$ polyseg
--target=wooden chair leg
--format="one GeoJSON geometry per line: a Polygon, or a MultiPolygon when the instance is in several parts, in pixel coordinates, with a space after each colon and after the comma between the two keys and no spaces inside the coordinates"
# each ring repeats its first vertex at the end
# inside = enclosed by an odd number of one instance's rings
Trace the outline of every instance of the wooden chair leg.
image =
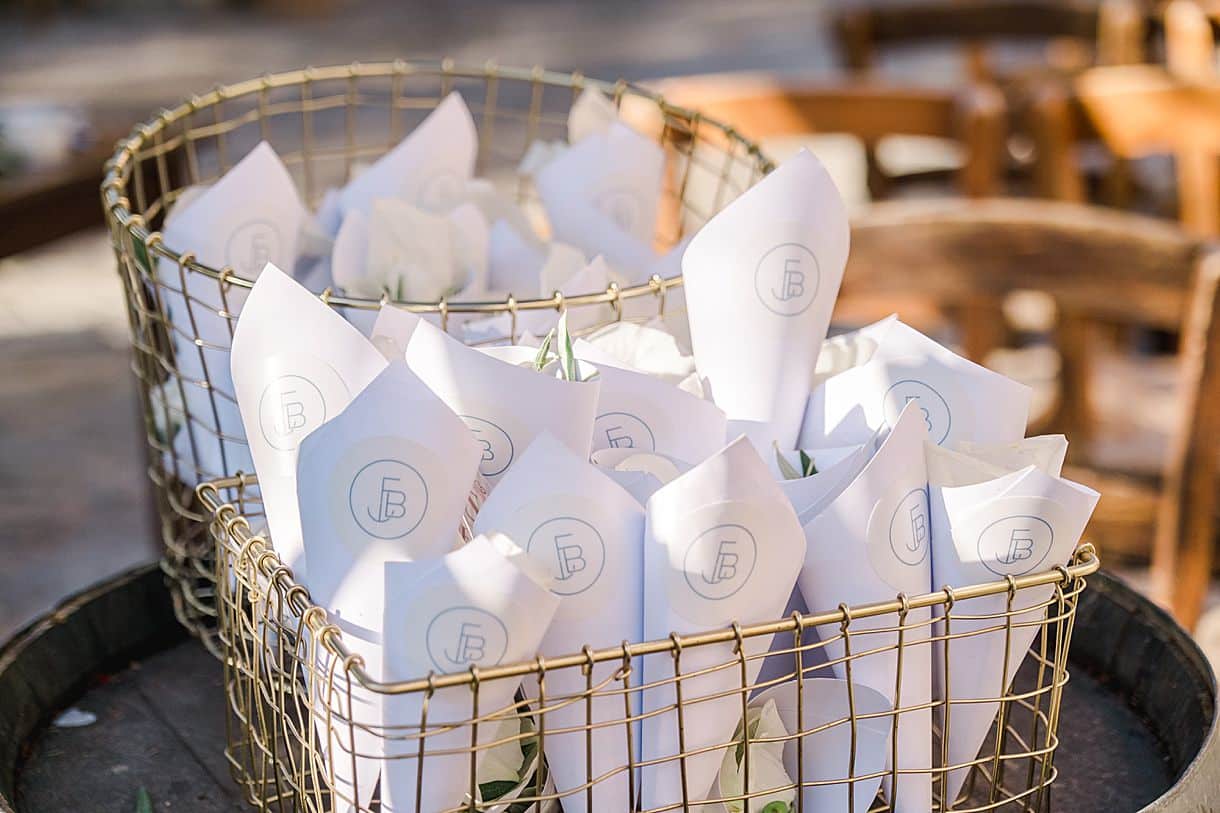
{"type": "Polygon", "coordinates": [[[1165,474],[1165,483],[1152,559],[1152,583],[1155,599],[1171,607],[1179,622],[1192,629],[1201,612],[1209,584],[1213,554],[1220,445],[1220,314],[1220,255],[1212,255],[1202,262],[1182,340],[1182,379],[1188,383],[1181,395],[1179,418],[1165,474]]]}

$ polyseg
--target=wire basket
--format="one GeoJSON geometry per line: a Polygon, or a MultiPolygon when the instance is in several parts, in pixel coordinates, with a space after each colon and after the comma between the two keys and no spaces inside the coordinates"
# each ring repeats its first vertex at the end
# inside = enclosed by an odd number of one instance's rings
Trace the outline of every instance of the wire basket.
{"type": "MultiPolygon", "coordinates": [[[[640,804],[643,813],[671,810],[725,811],[767,810],[761,803],[772,790],[796,790],[795,810],[892,811],[888,790],[919,775],[933,787],[934,811],[1049,811],[1062,696],[1078,598],[1098,563],[1091,545],[1083,544],[1068,567],[861,606],[793,616],[758,625],[616,646],[455,673],[432,673],[389,685],[372,680],[339,631],[279,561],[266,538],[250,533],[262,510],[249,477],[220,480],[199,487],[216,547],[221,639],[224,645],[230,767],[250,803],[266,811],[376,810],[376,773],[361,775],[356,760],[368,756],[403,761],[420,782],[443,766],[457,778],[451,794],[453,811],[600,811],[599,790],[618,780],[634,800],[645,772],[671,768],[680,778],[680,795],[661,805],[640,804]],[[938,644],[944,668],[981,639],[1003,651],[1004,665],[1021,663],[1014,682],[984,696],[956,697],[947,680],[940,699],[924,705],[902,702],[902,659],[938,644]],[[787,710],[792,733],[766,740],[795,760],[789,784],[779,789],[749,778],[754,730],[740,724],[731,739],[691,746],[690,716],[711,705],[740,719],[776,689],[793,689],[787,710]],[[590,758],[582,780],[560,794],[548,774],[549,736],[589,755],[595,732],[617,726],[624,730],[622,759],[610,769],[595,771],[590,758]],[[899,764],[898,734],[908,712],[933,712],[931,769],[890,768],[877,759],[879,742],[890,766],[899,764]],[[746,775],[734,791],[718,781],[705,801],[687,799],[688,761],[734,752],[746,775]],[[489,799],[475,763],[510,741],[520,741],[523,762],[519,781],[504,798],[489,799]],[[977,757],[954,761],[947,746],[953,720],[980,703],[990,707],[990,730],[977,757]],[[878,656],[895,658],[894,703],[880,706],[852,681],[852,668],[878,656]],[[657,714],[677,728],[676,749],[660,758],[642,759],[636,723],[657,714]],[[359,714],[368,698],[415,698],[417,724],[387,725],[359,714]],[[779,657],[783,669],[763,669],[753,686],[746,676],[748,660],[779,657]],[[671,664],[669,676],[658,681],[638,676],[659,659],[671,664]],[[641,696],[666,691],[670,702],[642,711],[641,696]],[[506,686],[516,691],[508,705],[480,701],[506,686]],[[801,755],[816,750],[832,759],[811,772],[801,755]],[[1018,629],[1035,634],[1028,653],[1013,650],[1018,629]],[[702,681],[715,672],[730,676],[713,694],[702,681]],[[946,778],[956,774],[961,792],[943,800],[946,778]],[[774,635],[769,652],[750,643],[774,635]],[[825,694],[836,674],[845,690],[825,694]],[[451,717],[435,712],[443,697],[451,717]]],[[[405,810],[425,810],[417,797],[405,810]]]]}
{"type": "MultiPolygon", "coordinates": [[[[439,63],[396,62],[305,69],[216,88],[138,126],[109,160],[101,194],[124,287],[150,458],[148,471],[155,486],[165,550],[163,561],[180,620],[214,650],[215,602],[211,550],[193,488],[204,480],[240,473],[244,442],[228,371],[229,342],[251,279],[233,267],[213,268],[197,262],[191,246],[166,246],[159,231],[171,206],[193,186],[215,181],[262,140],[269,141],[285,162],[309,204],[316,204],[326,188],[344,183],[356,167],[391,149],[451,91],[460,91],[478,124],[477,172],[524,204],[536,199],[527,180],[514,171],[535,139],[565,139],[568,110],[582,89],[596,86],[609,96],[632,125],[658,142],[666,157],[654,248],[670,248],[769,171],[772,163],[730,127],[668,103],[655,94],[623,82],[611,84],[539,69],[462,68],[447,60],[439,63]],[[201,330],[202,320],[219,321],[228,329],[201,330]],[[168,300],[184,304],[171,314],[168,300]]],[[[401,302],[412,310],[437,314],[446,329],[453,313],[511,314],[514,337],[518,312],[600,307],[606,321],[666,314],[666,296],[681,280],[654,276],[646,284],[564,297],[514,298],[491,302],[401,302]]],[[[316,292],[336,310],[374,310],[392,298],[364,299],[339,296],[328,290],[316,292]]]]}

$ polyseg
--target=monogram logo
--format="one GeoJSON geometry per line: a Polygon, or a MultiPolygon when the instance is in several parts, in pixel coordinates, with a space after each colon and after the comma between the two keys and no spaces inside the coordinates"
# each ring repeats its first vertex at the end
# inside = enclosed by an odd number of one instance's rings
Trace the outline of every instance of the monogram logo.
{"type": "Polygon", "coordinates": [[[988,570],[1001,576],[1021,575],[1031,572],[1040,565],[1049,552],[1053,543],[1054,535],[1051,525],[1042,518],[1030,515],[1016,515],[997,520],[986,527],[981,533],[978,540],[978,552],[981,562],[988,570]]]}
{"type": "Polygon", "coordinates": [[[919,410],[931,440],[939,445],[945,441],[952,426],[952,413],[946,400],[934,389],[924,382],[914,379],[904,379],[892,384],[883,397],[883,408],[886,422],[892,429],[908,403],[914,402],[919,410]]]}
{"type": "Polygon", "coordinates": [[[597,417],[593,433],[595,449],[609,448],[614,449],[622,448],[637,449],[645,451],[656,451],[655,437],[650,427],[641,419],[634,415],[624,412],[607,412],[597,417]]]}
{"type": "Polygon", "coordinates": [[[428,493],[426,481],[413,466],[394,459],[379,459],[365,465],[357,471],[349,489],[349,508],[353,519],[364,532],[379,539],[399,539],[411,533],[422,521],[427,511],[428,493]]]}
{"type": "Polygon", "coordinates": [[[279,233],[274,225],[266,221],[254,221],[237,228],[230,236],[225,247],[225,262],[242,276],[249,278],[257,276],[268,262],[275,262],[280,255],[281,241],[279,233]]]}
{"type": "Polygon", "coordinates": [[[927,557],[930,547],[930,542],[927,493],[923,487],[911,490],[902,500],[894,511],[889,526],[889,538],[891,548],[898,559],[905,564],[913,566],[921,563],[927,557]]]}
{"type": "Polygon", "coordinates": [[[507,650],[508,638],[506,627],[495,615],[479,608],[462,606],[448,609],[436,615],[428,625],[426,633],[426,647],[433,665],[441,672],[457,672],[475,666],[493,666],[501,662],[507,650]]]}
{"type": "Polygon", "coordinates": [[[266,386],[260,398],[259,415],[260,428],[267,443],[274,448],[283,451],[295,450],[303,438],[327,419],[325,400],[320,389],[310,380],[298,375],[283,375],[266,386]]]}
{"type": "Polygon", "coordinates": [[[798,243],[783,243],[771,249],[762,256],[755,270],[755,289],[760,302],[771,311],[782,316],[794,316],[804,312],[815,300],[820,282],[820,271],[816,257],[807,247],[798,243]]]}
{"type": "Polygon", "coordinates": [[[597,582],[605,566],[605,544],[601,535],[593,525],[581,519],[565,516],[550,519],[540,524],[529,537],[526,550],[534,559],[549,569],[555,581],[551,591],[559,595],[569,596],[583,593],[597,582]]]}
{"type": "Polygon", "coordinates": [[[642,207],[639,200],[631,189],[609,189],[600,193],[595,200],[596,208],[622,230],[633,234],[638,227],[645,225],[641,223],[642,216],[642,207]]]}
{"type": "Polygon", "coordinates": [[[499,426],[487,420],[472,416],[460,415],[474,436],[476,442],[482,449],[482,456],[478,471],[485,477],[494,477],[503,473],[511,463],[514,457],[514,445],[508,433],[499,426]]]}
{"type": "Polygon", "coordinates": [[[688,547],[684,559],[684,571],[687,584],[697,594],[709,600],[721,600],[736,594],[749,580],[757,561],[757,546],[753,535],[744,526],[736,524],[722,524],[704,531],[695,538],[688,547]]]}

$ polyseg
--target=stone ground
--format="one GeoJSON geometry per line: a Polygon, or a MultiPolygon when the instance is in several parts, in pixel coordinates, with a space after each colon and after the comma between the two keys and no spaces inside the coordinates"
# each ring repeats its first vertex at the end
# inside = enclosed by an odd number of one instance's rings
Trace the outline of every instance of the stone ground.
{"type": "MultiPolygon", "coordinates": [[[[664,3],[616,2],[492,2],[488,0],[343,4],[335,17],[282,19],[255,12],[217,14],[205,8],[206,0],[166,17],[153,3],[131,0],[118,15],[75,13],[32,24],[0,15],[0,105],[32,100],[150,111],[219,82],[310,64],[446,55],[477,64],[492,56],[502,64],[539,64],[558,69],[578,68],[592,76],[638,79],[697,72],[753,69],[828,74],[836,64],[819,4],[773,0],[676,0],[664,3]]],[[[63,596],[156,555],[149,508],[119,285],[105,234],[98,229],[0,262],[0,557],[0,640],[52,606],[63,596]]],[[[1220,663],[1220,615],[1202,625],[1199,636],[1220,663]]],[[[920,79],[937,80],[953,67],[933,59],[916,73],[920,79]]]]}

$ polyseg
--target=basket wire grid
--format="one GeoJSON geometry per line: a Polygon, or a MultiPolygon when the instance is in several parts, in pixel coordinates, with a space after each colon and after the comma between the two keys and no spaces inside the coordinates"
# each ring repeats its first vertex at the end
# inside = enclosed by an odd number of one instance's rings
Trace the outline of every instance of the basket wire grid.
{"type": "MultiPolygon", "coordinates": [[[[210,544],[193,488],[204,480],[241,473],[246,455],[228,370],[229,342],[252,278],[232,266],[210,267],[198,262],[191,246],[167,246],[159,232],[172,205],[192,188],[215,181],[261,141],[269,141],[292,173],[306,201],[315,205],[326,188],[343,184],[360,164],[372,161],[394,146],[452,90],[459,90],[476,121],[478,132],[477,176],[490,179],[525,206],[536,201],[529,182],[515,171],[530,144],[539,139],[566,139],[568,110],[584,87],[605,91],[632,125],[657,141],[666,157],[654,248],[663,250],[676,244],[773,167],[754,145],[728,127],[624,82],[608,84],[573,74],[499,67],[463,68],[447,60],[438,63],[394,62],[305,69],[216,88],[138,126],[109,160],[101,194],[124,288],[149,452],[149,474],[154,484],[165,550],[163,561],[179,619],[219,655],[215,637],[215,587],[210,544]]],[[[399,302],[414,311],[435,314],[443,327],[451,328],[451,314],[510,314],[514,338],[518,312],[600,307],[599,322],[683,314],[672,301],[681,279],[654,276],[645,284],[572,296],[526,297],[480,302],[399,302]]],[[[329,289],[319,292],[322,301],[340,311],[375,310],[392,298],[366,299],[340,296],[329,289]]]]}
{"type": "Polygon", "coordinates": [[[737,625],[699,635],[597,648],[457,673],[421,675],[402,683],[378,683],[365,672],[363,661],[275,555],[267,538],[250,533],[262,510],[252,478],[241,476],[201,485],[199,493],[215,544],[228,719],[228,762],[247,799],[260,809],[278,811],[377,810],[372,786],[361,791],[357,757],[404,760],[421,782],[445,760],[463,760],[452,795],[453,811],[598,810],[597,791],[615,780],[628,783],[628,798],[635,799],[644,773],[668,766],[681,773],[681,796],[645,812],[676,810],[723,811],[764,809],[759,800],[774,791],[797,790],[793,810],[892,811],[886,788],[918,774],[931,775],[935,811],[1048,811],[1063,689],[1068,680],[1067,660],[1078,597],[1098,563],[1091,545],[1083,544],[1068,567],[861,606],[793,616],[749,627],[737,625]],[[947,671],[955,643],[988,638],[1001,643],[1005,667],[1023,657],[1016,680],[985,697],[954,697],[952,685],[928,704],[902,703],[902,659],[939,643],[947,671]],[[587,756],[583,781],[562,794],[556,790],[543,761],[526,761],[512,800],[479,801],[476,760],[510,740],[519,740],[524,754],[550,754],[547,738],[561,738],[587,756]],[[796,686],[793,733],[751,743],[752,729],[739,725],[732,738],[697,748],[682,743],[692,715],[718,702],[740,720],[763,689],[796,686]],[[863,743],[884,734],[890,765],[898,764],[898,730],[904,714],[932,708],[934,767],[918,770],[866,762],[863,743]],[[745,774],[735,793],[715,784],[704,802],[687,798],[687,761],[734,748],[745,774]],[[947,743],[955,712],[977,704],[991,704],[997,713],[978,757],[951,762],[947,743]],[[789,786],[770,787],[748,777],[754,745],[776,743],[797,757],[789,786]],[[877,657],[895,657],[894,705],[871,707],[851,671],[877,657]],[[677,728],[677,751],[647,761],[640,756],[638,721],[660,713],[677,728]],[[360,715],[361,699],[417,696],[418,725],[391,725],[360,715]],[[613,770],[593,771],[592,742],[598,731],[615,725],[624,729],[624,752],[613,770]],[[805,696],[807,687],[822,677],[847,677],[839,711],[828,714],[805,696]],[[840,760],[833,768],[808,775],[801,750],[830,744],[840,760]],[[750,659],[781,656],[786,667],[750,683],[746,668],[750,659]],[[444,696],[468,711],[458,719],[429,720],[428,709],[444,696]],[[943,800],[946,776],[969,771],[956,799],[943,800]],[[499,685],[515,689],[512,701],[489,708],[485,698],[499,685]],[[1037,631],[1028,653],[1013,650],[1017,630],[1037,631]],[[714,693],[701,681],[714,672],[737,676],[714,693]],[[644,712],[641,697],[666,691],[669,704],[644,712]],[[657,681],[646,664],[658,658],[673,664],[666,678],[657,681]],[[830,805],[803,798],[809,792],[838,792],[830,805]],[[557,684],[580,687],[565,693],[547,689],[557,684]],[[751,645],[775,637],[770,650],[751,645]]]}

